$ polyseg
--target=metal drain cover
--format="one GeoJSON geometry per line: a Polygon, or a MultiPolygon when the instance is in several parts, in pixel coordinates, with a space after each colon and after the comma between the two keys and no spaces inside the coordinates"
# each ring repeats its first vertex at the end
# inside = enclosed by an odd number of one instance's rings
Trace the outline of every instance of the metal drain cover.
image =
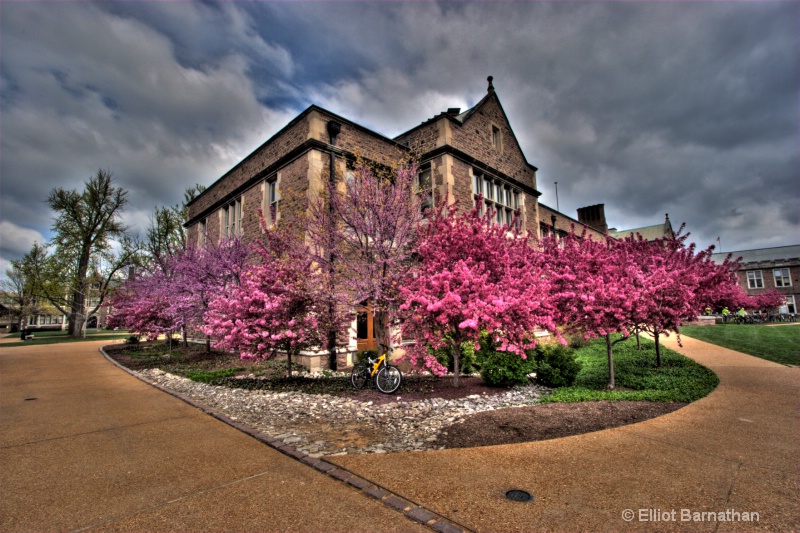
{"type": "Polygon", "coordinates": [[[24,401],[31,401],[39,399],[36,397],[27,397],[29,398],[25,398],[24,401]]]}
{"type": "Polygon", "coordinates": [[[521,490],[514,489],[506,492],[506,498],[512,501],[519,502],[529,502],[534,499],[533,495],[525,491],[521,490]]]}

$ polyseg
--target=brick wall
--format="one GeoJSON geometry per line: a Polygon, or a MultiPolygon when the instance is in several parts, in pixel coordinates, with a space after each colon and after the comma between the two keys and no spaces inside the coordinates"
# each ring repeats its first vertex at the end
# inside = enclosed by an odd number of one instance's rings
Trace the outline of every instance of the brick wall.
{"type": "MultiPolygon", "coordinates": [[[[319,188],[328,178],[329,154],[314,148],[310,148],[279,168],[269,169],[310,139],[328,144],[330,138],[326,128],[329,120],[340,122],[341,128],[336,140],[336,148],[360,155],[371,161],[385,165],[390,165],[402,159],[407,151],[393,142],[316,108],[312,108],[297,119],[214,183],[189,208],[189,219],[195,218],[244,185],[266,171],[271,170],[265,179],[278,179],[280,196],[279,209],[279,219],[291,223],[297,223],[308,208],[309,186],[312,182],[319,188]]],[[[264,181],[259,181],[242,193],[242,239],[247,242],[260,235],[259,209],[266,208],[265,202],[266,188],[264,181]]],[[[208,237],[215,240],[219,238],[221,230],[220,213],[224,205],[206,214],[208,237]]],[[[188,230],[190,242],[198,243],[199,223],[194,223],[188,230]]]]}
{"type": "Polygon", "coordinates": [[[522,183],[536,189],[536,180],[535,171],[526,164],[524,156],[517,143],[496,96],[492,93],[462,125],[452,124],[452,146],[470,155],[522,183]],[[498,128],[500,132],[500,146],[496,148],[492,143],[492,127],[498,128]]]}
{"type": "Polygon", "coordinates": [[[552,231],[552,215],[556,215],[556,228],[559,232],[570,233],[574,224],[575,233],[580,235],[585,227],[587,228],[587,234],[592,236],[596,240],[603,240],[607,237],[603,233],[585,225],[572,218],[565,215],[543,204],[539,203],[539,216],[538,223],[543,223],[547,225],[549,231],[552,231]]]}
{"type": "Polygon", "coordinates": [[[750,295],[756,295],[768,290],[774,290],[786,295],[797,294],[800,286],[800,261],[793,262],[785,261],[778,261],[774,262],[752,263],[743,265],[738,273],[739,283],[742,288],[750,295]],[[787,287],[776,287],[773,270],[789,268],[789,275],[791,282],[791,286],[787,287]],[[761,271],[764,289],[750,289],[748,283],[747,272],[753,272],[756,271],[761,271]]]}
{"type": "Polygon", "coordinates": [[[254,151],[241,162],[211,185],[189,208],[189,215],[190,219],[219,201],[232,191],[241,186],[260,172],[267,168],[307,139],[309,126],[308,121],[308,115],[302,115],[291,125],[254,151]]]}

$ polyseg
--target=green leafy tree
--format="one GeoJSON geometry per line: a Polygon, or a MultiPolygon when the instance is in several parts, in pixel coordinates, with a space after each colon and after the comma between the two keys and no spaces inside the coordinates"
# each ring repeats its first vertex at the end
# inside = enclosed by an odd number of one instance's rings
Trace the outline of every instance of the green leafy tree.
{"type": "Polygon", "coordinates": [[[37,277],[33,269],[36,255],[42,253],[44,247],[36,242],[31,251],[20,259],[11,261],[11,268],[5,270],[5,278],[0,281],[0,287],[2,291],[2,302],[21,331],[25,328],[27,317],[38,314],[42,308],[41,301],[37,296],[37,277]]]}
{"type": "Polygon", "coordinates": [[[187,247],[187,234],[184,225],[188,219],[188,206],[199,194],[205,190],[204,186],[198,184],[184,191],[184,200],[182,204],[178,204],[168,207],[156,207],[150,220],[143,246],[151,270],[156,269],[164,270],[167,266],[168,259],[184,251],[187,247]]]}
{"type": "Polygon", "coordinates": [[[69,336],[80,337],[85,321],[97,312],[118,280],[121,269],[137,261],[138,244],[127,234],[127,229],[120,218],[127,202],[127,191],[114,185],[110,171],[99,170],[96,175],[87,181],[82,192],[57,188],[52,190],[47,201],[56,216],[52,229],[54,235],[50,245],[53,249],[52,253],[40,258],[36,270],[39,279],[38,288],[47,300],[68,317],[69,336]],[[87,300],[91,297],[93,307],[87,308],[87,300]]]}

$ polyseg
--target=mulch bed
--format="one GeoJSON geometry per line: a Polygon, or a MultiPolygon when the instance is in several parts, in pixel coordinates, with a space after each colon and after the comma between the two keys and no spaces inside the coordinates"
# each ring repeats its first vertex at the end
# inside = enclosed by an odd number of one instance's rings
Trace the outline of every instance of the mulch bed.
{"type": "Polygon", "coordinates": [[[541,404],[525,407],[505,409],[478,413],[470,416],[464,422],[447,427],[437,440],[437,444],[450,448],[461,448],[516,443],[545,440],[592,432],[639,422],[669,413],[687,405],[683,403],[650,402],[642,401],[596,401],[592,402],[560,403],[541,404]]]}

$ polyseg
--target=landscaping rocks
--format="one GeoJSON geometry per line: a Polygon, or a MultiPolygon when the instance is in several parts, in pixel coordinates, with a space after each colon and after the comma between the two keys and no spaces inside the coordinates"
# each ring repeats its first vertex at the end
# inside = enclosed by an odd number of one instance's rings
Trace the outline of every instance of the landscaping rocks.
{"type": "Polygon", "coordinates": [[[208,407],[218,410],[230,418],[250,426],[314,457],[328,455],[430,450],[443,448],[437,442],[444,427],[460,423],[469,415],[499,409],[535,405],[545,389],[534,385],[516,388],[494,395],[478,394],[456,399],[433,398],[408,401],[400,399],[387,403],[366,402],[328,395],[315,395],[296,392],[274,392],[231,388],[200,383],[156,369],[148,369],[137,372],[143,377],[208,407]]]}

